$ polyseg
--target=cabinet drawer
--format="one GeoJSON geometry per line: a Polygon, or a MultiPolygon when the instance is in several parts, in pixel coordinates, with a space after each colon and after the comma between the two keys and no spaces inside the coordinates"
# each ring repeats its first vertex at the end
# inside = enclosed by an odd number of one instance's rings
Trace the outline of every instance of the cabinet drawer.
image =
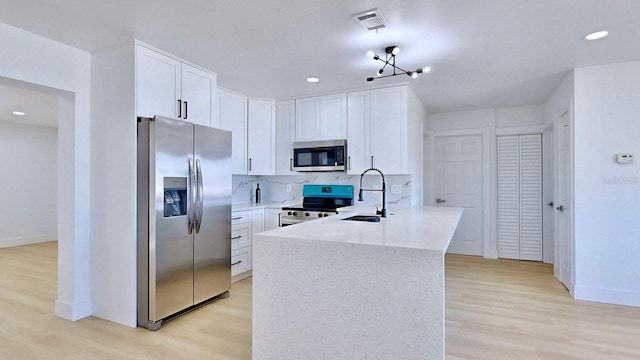
{"type": "Polygon", "coordinates": [[[232,219],[232,225],[251,222],[251,212],[249,211],[239,211],[237,212],[232,212],[232,216],[231,221],[232,219]]]}
{"type": "Polygon", "coordinates": [[[231,246],[232,250],[239,249],[244,247],[251,246],[251,239],[249,230],[246,226],[245,228],[233,229],[231,233],[231,246]]]}
{"type": "Polygon", "coordinates": [[[239,250],[232,253],[231,264],[232,264],[231,271],[231,275],[234,276],[250,270],[252,269],[251,260],[251,247],[247,247],[239,250]]]}

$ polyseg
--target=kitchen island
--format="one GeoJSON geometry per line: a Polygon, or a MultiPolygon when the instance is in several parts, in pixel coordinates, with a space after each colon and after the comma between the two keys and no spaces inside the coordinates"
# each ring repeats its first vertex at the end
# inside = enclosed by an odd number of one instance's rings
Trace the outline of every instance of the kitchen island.
{"type": "Polygon", "coordinates": [[[444,255],[462,214],[462,208],[422,207],[393,210],[379,222],[357,222],[343,219],[361,213],[356,210],[330,217],[256,234],[253,245],[253,313],[252,344],[254,360],[269,359],[444,359],[444,255]]]}

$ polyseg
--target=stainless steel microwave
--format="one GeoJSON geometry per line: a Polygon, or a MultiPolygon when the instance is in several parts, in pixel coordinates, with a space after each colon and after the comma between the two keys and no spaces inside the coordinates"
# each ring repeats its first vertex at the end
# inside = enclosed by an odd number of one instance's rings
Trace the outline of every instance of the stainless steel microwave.
{"type": "Polygon", "coordinates": [[[293,163],[292,170],[297,171],[342,171],[346,170],[346,139],[339,140],[312,141],[304,142],[293,142],[293,163]]]}

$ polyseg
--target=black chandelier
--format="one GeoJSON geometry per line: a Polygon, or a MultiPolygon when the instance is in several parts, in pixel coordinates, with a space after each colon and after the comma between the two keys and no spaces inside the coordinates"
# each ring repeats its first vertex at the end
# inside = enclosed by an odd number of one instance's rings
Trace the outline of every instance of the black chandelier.
{"type": "MultiPolygon", "coordinates": [[[[430,71],[430,67],[426,67],[412,71],[407,71],[395,65],[396,56],[399,52],[399,48],[396,46],[389,46],[385,48],[385,59],[383,59],[372,51],[368,51],[368,56],[375,60],[379,60],[385,64],[378,70],[377,74],[377,78],[383,78],[392,76],[403,75],[407,75],[412,78],[417,78],[417,75],[421,73],[425,73],[430,71]],[[388,66],[393,69],[393,73],[385,75],[383,75],[384,69],[388,66]]],[[[375,80],[375,77],[368,77],[366,80],[369,82],[375,80]]]]}

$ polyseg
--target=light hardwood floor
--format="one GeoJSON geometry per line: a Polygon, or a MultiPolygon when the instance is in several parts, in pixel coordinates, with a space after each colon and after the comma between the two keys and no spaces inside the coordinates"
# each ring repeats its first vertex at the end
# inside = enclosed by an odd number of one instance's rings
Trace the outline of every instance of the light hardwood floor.
{"type": "MultiPolygon", "coordinates": [[[[573,300],[553,276],[551,266],[538,263],[503,260],[490,260],[468,256],[446,255],[446,352],[449,359],[640,359],[640,308],[607,305],[573,300]]],[[[251,359],[251,277],[233,285],[230,299],[221,300],[167,324],[160,331],[152,332],[141,328],[133,329],[92,317],[72,323],[53,316],[53,305],[56,295],[56,242],[0,249],[0,359],[251,359]]]]}

